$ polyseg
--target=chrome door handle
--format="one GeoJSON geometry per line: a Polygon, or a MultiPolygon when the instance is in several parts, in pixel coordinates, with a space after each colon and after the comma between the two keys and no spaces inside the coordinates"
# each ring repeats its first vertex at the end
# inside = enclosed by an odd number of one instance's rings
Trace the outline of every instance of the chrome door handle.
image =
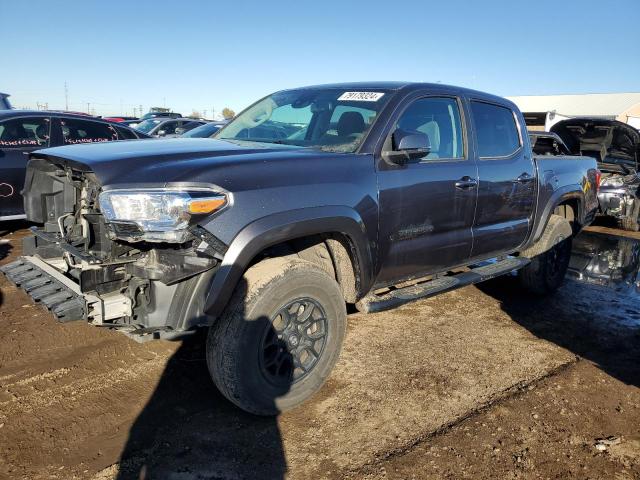
{"type": "Polygon", "coordinates": [[[476,187],[478,183],[477,182],[476,180],[468,176],[464,176],[466,177],[463,177],[459,180],[455,182],[455,186],[457,189],[464,190],[468,190],[476,187]]]}
{"type": "Polygon", "coordinates": [[[530,182],[535,178],[527,173],[523,173],[514,180],[514,183],[520,183],[522,184],[530,182]]]}

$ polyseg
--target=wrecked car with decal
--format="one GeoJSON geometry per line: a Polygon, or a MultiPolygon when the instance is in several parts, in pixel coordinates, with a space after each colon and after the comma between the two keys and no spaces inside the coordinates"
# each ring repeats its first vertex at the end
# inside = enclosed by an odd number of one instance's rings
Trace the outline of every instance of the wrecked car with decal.
{"type": "Polygon", "coordinates": [[[577,118],[560,121],[552,127],[551,131],[561,137],[572,153],[594,157],[602,174],[599,196],[600,214],[617,219],[621,227],[630,231],[640,231],[640,175],[638,169],[640,158],[640,132],[631,126],[619,121],[596,118],[577,118]]]}

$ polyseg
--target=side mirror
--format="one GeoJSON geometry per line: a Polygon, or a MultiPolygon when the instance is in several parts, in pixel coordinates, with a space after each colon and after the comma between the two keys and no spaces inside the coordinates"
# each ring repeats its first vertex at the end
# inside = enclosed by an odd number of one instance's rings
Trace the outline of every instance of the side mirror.
{"type": "Polygon", "coordinates": [[[400,165],[404,165],[410,160],[419,159],[429,154],[431,150],[430,140],[428,135],[424,133],[416,131],[409,131],[398,129],[392,134],[393,151],[383,151],[382,155],[384,159],[392,163],[400,165]]]}
{"type": "Polygon", "coordinates": [[[158,138],[159,137],[162,137],[166,135],[166,131],[164,130],[159,130],[157,133],[158,138]]]}

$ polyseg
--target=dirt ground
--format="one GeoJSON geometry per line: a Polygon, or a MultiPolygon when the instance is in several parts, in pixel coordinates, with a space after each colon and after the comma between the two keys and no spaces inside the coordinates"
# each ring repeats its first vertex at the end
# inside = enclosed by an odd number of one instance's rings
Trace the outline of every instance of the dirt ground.
{"type": "MultiPolygon", "coordinates": [[[[180,342],[136,343],[119,334],[80,323],[60,324],[2,278],[0,284],[0,479],[228,479],[251,478],[333,479],[516,478],[640,479],[640,298],[639,291],[640,235],[617,236],[622,232],[596,226],[575,245],[571,277],[555,296],[543,299],[526,296],[509,277],[410,304],[396,310],[373,315],[351,314],[346,342],[338,365],[321,392],[304,406],[273,419],[251,417],[230,404],[212,387],[204,361],[202,335],[180,342]]],[[[18,255],[24,225],[14,224],[1,234],[0,264],[18,255]]]]}

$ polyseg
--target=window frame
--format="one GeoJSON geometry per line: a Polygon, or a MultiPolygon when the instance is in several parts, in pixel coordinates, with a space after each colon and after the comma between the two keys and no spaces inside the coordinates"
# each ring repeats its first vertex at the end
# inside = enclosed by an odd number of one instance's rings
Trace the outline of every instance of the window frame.
{"type": "Polygon", "coordinates": [[[47,148],[54,146],[52,141],[53,127],[53,119],[50,115],[46,115],[40,116],[32,113],[30,114],[25,114],[21,115],[13,116],[3,119],[1,123],[8,121],[18,120],[25,119],[41,119],[49,123],[48,140],[47,145],[26,145],[18,147],[0,146],[0,150],[28,150],[26,149],[35,150],[47,148]]]}
{"type": "Polygon", "coordinates": [[[120,135],[117,128],[113,125],[108,122],[101,121],[89,118],[81,118],[60,116],[58,119],[58,123],[60,130],[60,136],[61,146],[66,146],[82,144],[104,143],[108,142],[117,141],[121,140],[120,135]],[[63,127],[63,121],[71,121],[84,122],[95,125],[103,126],[107,129],[111,127],[118,137],[117,140],[109,140],[94,142],[66,143],[63,127]]]}
{"type": "Polygon", "coordinates": [[[464,155],[460,157],[452,157],[432,159],[421,159],[415,162],[409,162],[412,164],[426,164],[448,162],[462,162],[470,160],[469,149],[468,125],[462,96],[451,94],[429,93],[421,92],[417,95],[406,99],[399,109],[394,112],[387,127],[387,131],[383,138],[382,142],[377,150],[379,156],[395,130],[395,126],[407,109],[416,102],[421,100],[438,98],[454,100],[457,106],[460,119],[462,138],[462,144],[464,155]]]}
{"type": "Polygon", "coordinates": [[[515,111],[509,106],[495,102],[489,101],[485,99],[469,98],[469,112],[473,122],[474,128],[475,144],[477,152],[477,158],[480,160],[500,160],[509,159],[521,153],[524,148],[524,142],[522,134],[522,128],[517,115],[515,111]],[[481,156],[479,147],[478,128],[473,111],[473,103],[480,103],[508,110],[512,115],[518,136],[519,145],[514,151],[506,155],[498,156],[481,156]]]}

